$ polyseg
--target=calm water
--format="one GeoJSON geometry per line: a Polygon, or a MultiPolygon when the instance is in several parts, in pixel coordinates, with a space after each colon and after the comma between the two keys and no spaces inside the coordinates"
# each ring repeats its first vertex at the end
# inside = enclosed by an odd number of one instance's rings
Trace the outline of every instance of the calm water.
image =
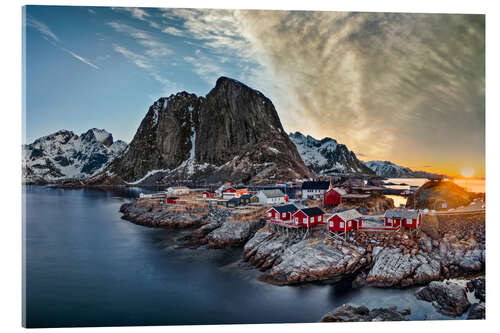
{"type": "Polygon", "coordinates": [[[413,295],[414,289],[396,290],[370,288],[352,289],[349,281],[328,285],[311,284],[298,287],[276,287],[259,282],[255,279],[260,273],[254,270],[242,270],[236,266],[242,250],[173,249],[176,240],[182,233],[138,226],[120,219],[119,206],[131,197],[137,196],[137,190],[132,189],[110,192],[91,190],[67,190],[33,186],[23,187],[26,203],[26,323],[28,327],[151,325],[193,324],[314,322],[339,305],[349,302],[370,307],[389,306],[412,307],[412,319],[443,319],[429,303],[418,301],[413,295]]]}

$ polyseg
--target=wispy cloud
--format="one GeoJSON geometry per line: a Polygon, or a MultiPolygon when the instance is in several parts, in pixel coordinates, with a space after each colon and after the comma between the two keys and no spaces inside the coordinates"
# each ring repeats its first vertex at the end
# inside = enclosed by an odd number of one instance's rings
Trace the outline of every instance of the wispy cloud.
{"type": "Polygon", "coordinates": [[[118,32],[123,33],[137,40],[138,43],[143,46],[146,47],[145,54],[154,57],[160,57],[168,55],[173,53],[164,43],[151,36],[151,34],[143,30],[133,27],[129,25],[117,22],[108,22],[107,25],[108,25],[118,32]]]}
{"type": "Polygon", "coordinates": [[[89,8],[87,9],[90,14],[95,15],[96,15],[96,13],[93,9],[89,8]]]}
{"type": "Polygon", "coordinates": [[[37,30],[48,40],[55,46],[58,47],[65,52],[69,54],[76,59],[82,62],[95,69],[99,69],[99,67],[86,58],[77,54],[74,52],[64,47],[60,46],[61,45],[59,37],[44,23],[32,17],[28,17],[27,22],[27,26],[33,27],[37,30]]]}
{"type": "Polygon", "coordinates": [[[128,13],[134,18],[144,21],[149,17],[150,17],[150,14],[144,10],[140,8],[126,7],[112,7],[112,10],[126,12],[128,13]]]}
{"type": "Polygon", "coordinates": [[[145,56],[138,54],[122,46],[115,44],[113,44],[113,49],[117,52],[121,54],[132,62],[137,66],[141,68],[148,69],[152,67],[148,60],[145,56]]]}
{"type": "Polygon", "coordinates": [[[71,55],[75,58],[84,63],[96,69],[99,69],[99,67],[94,64],[88,60],[88,59],[77,54],[65,48],[62,48],[62,50],[63,50],[71,55]]]}
{"type": "Polygon", "coordinates": [[[57,42],[59,41],[59,40],[58,36],[54,33],[52,31],[46,24],[34,18],[28,16],[27,21],[27,26],[32,27],[39,31],[45,38],[49,38],[57,42]]]}
{"type": "Polygon", "coordinates": [[[210,58],[198,52],[196,57],[191,56],[187,56],[183,57],[183,60],[189,63],[192,67],[194,72],[207,82],[213,84],[216,80],[220,76],[224,75],[225,70],[221,67],[210,58]]]}

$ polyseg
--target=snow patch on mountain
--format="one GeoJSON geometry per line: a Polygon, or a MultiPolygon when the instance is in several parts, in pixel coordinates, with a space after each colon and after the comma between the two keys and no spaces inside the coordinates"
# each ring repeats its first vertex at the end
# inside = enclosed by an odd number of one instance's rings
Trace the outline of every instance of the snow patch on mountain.
{"type": "Polygon", "coordinates": [[[344,145],[331,138],[325,138],[320,141],[308,135],[306,136],[298,132],[288,134],[290,138],[297,148],[299,154],[306,165],[315,172],[319,174],[352,173],[374,173],[357,159],[356,155],[344,145]]]}
{"type": "Polygon", "coordinates": [[[112,134],[102,129],[93,128],[79,136],[68,130],[61,130],[52,134],[39,138],[32,143],[22,146],[23,170],[23,182],[28,183],[49,183],[67,179],[86,179],[102,171],[112,160],[123,152],[127,148],[127,144],[121,140],[113,141],[112,134]]]}
{"type": "Polygon", "coordinates": [[[382,161],[377,160],[373,161],[364,162],[364,164],[375,172],[379,176],[389,178],[408,178],[412,177],[427,178],[434,178],[439,177],[439,175],[423,171],[414,171],[410,168],[401,166],[389,161],[382,161]]]}

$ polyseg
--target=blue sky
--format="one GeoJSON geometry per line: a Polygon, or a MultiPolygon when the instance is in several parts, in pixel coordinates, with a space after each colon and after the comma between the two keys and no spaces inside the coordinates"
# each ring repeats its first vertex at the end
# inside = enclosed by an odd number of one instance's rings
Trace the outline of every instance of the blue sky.
{"type": "Polygon", "coordinates": [[[317,138],[330,137],[344,144],[364,160],[386,160],[418,170],[458,174],[463,167],[474,167],[476,175],[484,175],[485,133],[485,15],[283,11],[88,7],[27,6],[25,10],[26,66],[26,142],[61,129],[67,129],[79,134],[93,127],[103,128],[111,132],[115,138],[130,142],[141,120],[154,100],[183,90],[200,95],[206,95],[221,75],[229,76],[259,90],[271,99],[287,132],[299,131],[317,138]]]}
{"type": "Polygon", "coordinates": [[[27,71],[26,110],[27,142],[61,129],[69,129],[79,134],[93,127],[104,128],[112,133],[115,137],[129,142],[150,105],[157,98],[184,90],[204,96],[211,89],[220,75],[243,79],[251,63],[233,55],[222,49],[218,52],[212,48],[204,47],[203,43],[183,29],[181,20],[171,16],[167,12],[156,9],[138,9],[99,7],[75,7],[27,6],[26,11],[26,67],[27,71]],[[201,64],[206,68],[198,68],[201,64]]]}

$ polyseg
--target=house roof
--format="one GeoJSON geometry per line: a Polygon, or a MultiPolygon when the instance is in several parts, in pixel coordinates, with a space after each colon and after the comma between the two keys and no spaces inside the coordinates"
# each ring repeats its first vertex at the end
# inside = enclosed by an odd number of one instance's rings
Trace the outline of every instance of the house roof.
{"type": "Polygon", "coordinates": [[[234,197],[236,198],[232,198],[227,201],[230,202],[238,202],[239,203],[240,202],[240,198],[238,197],[234,197]]]}
{"type": "Polygon", "coordinates": [[[362,217],[362,213],[361,215],[356,209],[352,209],[341,212],[335,213],[329,218],[331,218],[336,215],[344,221],[347,221],[355,219],[362,217]]]}
{"type": "Polygon", "coordinates": [[[336,192],[342,196],[346,195],[348,193],[344,190],[340,188],[336,187],[332,189],[332,190],[336,192]]]}
{"type": "Polygon", "coordinates": [[[406,218],[417,219],[420,214],[421,213],[417,210],[387,210],[384,215],[384,217],[395,218],[406,218]]]}
{"type": "Polygon", "coordinates": [[[305,208],[299,209],[307,216],[309,217],[313,216],[322,215],[325,213],[318,207],[311,207],[309,208],[305,208]]]}
{"type": "Polygon", "coordinates": [[[283,192],[279,189],[272,189],[270,190],[261,190],[262,194],[263,194],[268,198],[282,197],[284,196],[283,192]]]}
{"type": "Polygon", "coordinates": [[[254,195],[250,194],[244,194],[240,196],[240,199],[249,199],[254,195]]]}
{"type": "Polygon", "coordinates": [[[270,209],[273,209],[280,213],[285,213],[290,212],[292,213],[298,210],[298,207],[293,204],[288,204],[286,205],[274,206],[270,209]]]}
{"type": "Polygon", "coordinates": [[[330,186],[330,182],[328,181],[306,181],[302,183],[302,190],[311,190],[315,189],[328,190],[328,189],[330,186]]]}

